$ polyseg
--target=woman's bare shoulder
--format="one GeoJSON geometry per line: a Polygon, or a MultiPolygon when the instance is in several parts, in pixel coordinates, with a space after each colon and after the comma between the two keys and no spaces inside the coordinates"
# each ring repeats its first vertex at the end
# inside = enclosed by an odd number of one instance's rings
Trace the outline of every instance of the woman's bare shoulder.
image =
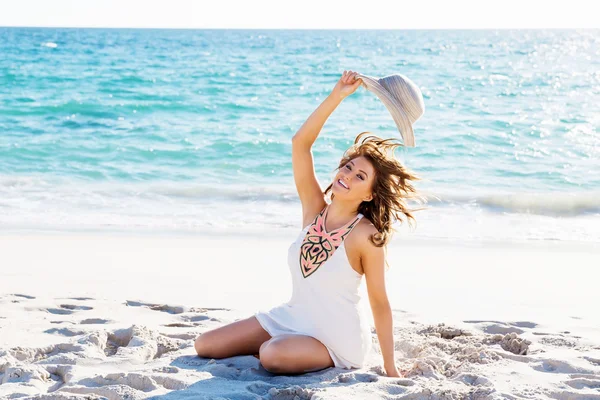
{"type": "Polygon", "coordinates": [[[365,217],[364,216],[353,230],[353,240],[354,244],[361,248],[365,248],[369,246],[369,245],[374,247],[370,239],[370,237],[378,232],[377,228],[373,224],[372,222],[365,217]]]}

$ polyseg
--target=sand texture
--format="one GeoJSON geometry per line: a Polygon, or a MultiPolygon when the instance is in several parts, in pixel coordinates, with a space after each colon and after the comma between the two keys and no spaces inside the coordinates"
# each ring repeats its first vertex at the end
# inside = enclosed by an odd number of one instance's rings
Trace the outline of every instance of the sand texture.
{"type": "MultiPolygon", "coordinates": [[[[565,286],[564,292],[546,292],[549,300],[519,291],[508,297],[503,278],[494,280],[493,272],[478,275],[488,288],[498,284],[496,297],[479,297],[491,307],[480,304],[475,313],[444,292],[436,296],[419,296],[404,286],[412,298],[400,309],[393,295],[395,347],[398,367],[407,372],[403,378],[389,378],[383,372],[376,332],[371,332],[375,346],[364,368],[351,370],[335,368],[293,376],[276,375],[266,371],[252,354],[217,360],[196,357],[192,340],[207,330],[250,316],[253,309],[274,303],[280,298],[252,301],[243,294],[236,300],[240,307],[216,306],[194,288],[203,287],[185,278],[187,266],[179,264],[170,271],[170,281],[142,271],[153,271],[158,266],[139,261],[136,268],[122,251],[153,249],[168,259],[174,252],[189,260],[209,248],[220,253],[210,240],[195,239],[194,245],[182,239],[137,238],[129,239],[20,238],[2,242],[10,266],[0,290],[0,399],[12,399],[307,399],[600,399],[600,325],[594,315],[594,305],[575,295],[577,288],[565,286]],[[93,247],[100,253],[120,254],[113,263],[94,257],[93,247]],[[66,255],[74,252],[90,262],[84,265],[66,255]],[[126,279],[131,291],[109,282],[126,279]],[[563,304],[544,313],[544,304],[563,304]],[[158,301],[160,288],[170,301],[158,301]],[[533,310],[528,319],[517,318],[528,314],[522,310],[533,310]],[[50,249],[65,257],[52,258],[50,249]],[[25,253],[19,250],[33,247],[37,250],[25,253]],[[491,318],[470,318],[483,313],[491,318]]],[[[415,285],[436,286],[431,270],[405,268],[403,276],[415,285]]],[[[595,262],[597,248],[563,250],[574,259],[595,262]]],[[[446,281],[458,298],[467,291],[461,279],[446,281]]],[[[467,259],[486,249],[463,247],[461,259],[467,259]]],[[[241,247],[260,253],[254,242],[237,239],[241,247]]],[[[542,257],[540,249],[530,249],[523,259],[542,257]]],[[[228,290],[221,281],[213,277],[214,291],[228,290]]],[[[248,290],[262,291],[257,283],[248,290]]],[[[588,293],[592,302],[597,293],[588,293]]]]}

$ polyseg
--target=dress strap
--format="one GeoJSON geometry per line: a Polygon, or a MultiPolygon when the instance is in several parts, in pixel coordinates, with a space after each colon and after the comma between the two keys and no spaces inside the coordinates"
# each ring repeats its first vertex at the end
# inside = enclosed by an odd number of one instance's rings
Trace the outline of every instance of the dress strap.
{"type": "Polygon", "coordinates": [[[329,205],[327,205],[322,213],[321,223],[323,232],[329,234],[334,232],[345,231],[348,233],[355,227],[363,216],[364,215],[359,212],[355,218],[338,228],[328,231],[326,228],[326,219],[328,215],[329,205]]]}
{"type": "Polygon", "coordinates": [[[354,229],[358,224],[358,223],[364,216],[363,214],[359,213],[358,212],[357,216],[347,228],[348,229],[348,233],[354,229]]]}

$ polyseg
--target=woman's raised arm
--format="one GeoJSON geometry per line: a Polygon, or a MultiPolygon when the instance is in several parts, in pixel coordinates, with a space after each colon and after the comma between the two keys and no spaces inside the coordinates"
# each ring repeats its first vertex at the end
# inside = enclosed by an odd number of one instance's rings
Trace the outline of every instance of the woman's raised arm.
{"type": "Polygon", "coordinates": [[[342,76],[328,96],[310,116],[292,138],[292,161],[295,185],[302,204],[303,220],[303,228],[307,225],[325,205],[324,196],[315,174],[313,157],[311,149],[327,119],[344,98],[353,93],[362,83],[362,79],[356,79],[356,72],[344,71],[342,76]]]}

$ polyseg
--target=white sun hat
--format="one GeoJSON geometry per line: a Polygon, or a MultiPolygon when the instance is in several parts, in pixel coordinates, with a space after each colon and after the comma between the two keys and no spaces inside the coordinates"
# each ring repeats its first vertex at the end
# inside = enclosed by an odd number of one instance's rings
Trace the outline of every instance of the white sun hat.
{"type": "Polygon", "coordinates": [[[362,80],[362,85],[368,90],[376,95],[383,103],[391,114],[402,137],[405,146],[411,147],[415,147],[415,141],[413,129],[413,124],[423,115],[425,107],[423,97],[421,91],[416,84],[404,75],[400,74],[394,74],[380,78],[373,77],[357,73],[356,78],[362,80]]]}

